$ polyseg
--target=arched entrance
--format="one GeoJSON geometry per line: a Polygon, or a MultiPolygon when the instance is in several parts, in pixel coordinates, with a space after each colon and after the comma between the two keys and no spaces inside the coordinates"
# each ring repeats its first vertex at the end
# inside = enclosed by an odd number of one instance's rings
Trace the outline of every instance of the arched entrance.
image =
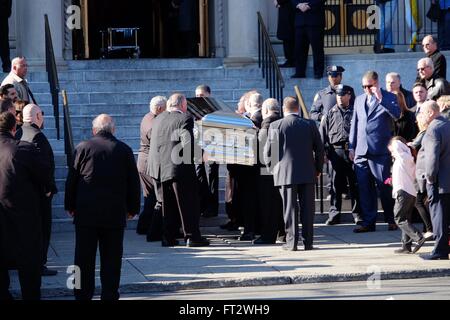
{"type": "MultiPolygon", "coordinates": [[[[109,43],[118,44],[134,44],[136,38],[134,33],[117,33],[113,31],[114,41],[109,40],[111,33],[107,32],[108,28],[140,28],[137,32],[137,43],[140,49],[140,58],[180,58],[203,57],[209,56],[208,8],[209,0],[147,0],[150,4],[142,5],[143,1],[133,0],[123,1],[97,0],[80,0],[83,16],[83,30],[74,32],[74,58],[98,59],[102,57],[102,47],[106,48],[109,43]]],[[[130,54],[125,50],[117,50],[111,57],[126,57],[130,54]]]]}

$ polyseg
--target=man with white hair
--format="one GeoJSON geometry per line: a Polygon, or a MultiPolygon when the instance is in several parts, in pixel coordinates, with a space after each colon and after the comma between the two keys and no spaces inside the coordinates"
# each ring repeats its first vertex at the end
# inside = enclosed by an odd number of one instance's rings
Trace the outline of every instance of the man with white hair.
{"type": "Polygon", "coordinates": [[[391,72],[386,75],[386,90],[397,95],[398,95],[400,91],[404,96],[407,107],[410,109],[414,107],[416,103],[415,104],[414,98],[412,92],[403,88],[400,74],[399,74],[395,72],[391,72]]]}
{"type": "Polygon", "coordinates": [[[168,98],[167,110],[154,119],[151,137],[147,174],[156,180],[158,191],[158,196],[162,201],[163,223],[162,247],[173,247],[179,244],[177,239],[178,229],[178,215],[181,219],[186,247],[200,247],[209,245],[209,241],[201,236],[199,224],[200,214],[200,209],[194,159],[194,119],[187,112],[187,101],[184,95],[177,93],[168,98]]]}
{"type": "Polygon", "coordinates": [[[157,201],[156,200],[155,190],[152,178],[146,174],[148,154],[150,147],[150,140],[152,127],[154,119],[160,114],[166,110],[167,99],[162,96],[155,96],[150,103],[150,112],[145,115],[141,123],[140,130],[140,135],[141,139],[140,148],[138,156],[137,166],[139,173],[144,196],[144,207],[139,217],[136,233],[143,235],[147,235],[149,241],[159,240],[161,239],[152,239],[152,235],[149,232],[155,206],[157,201]]]}
{"type": "Polygon", "coordinates": [[[66,183],[65,208],[74,219],[76,237],[75,260],[74,264],[80,268],[80,288],[75,289],[75,299],[80,300],[92,300],[95,289],[96,254],[98,245],[100,249],[100,277],[102,285],[101,300],[118,300],[120,296],[119,291],[122,261],[124,232],[127,218],[131,219],[139,213],[140,205],[140,181],[132,149],[124,143],[114,137],[115,127],[113,119],[108,115],[102,114],[93,121],[93,136],[90,140],[82,142],[76,147],[73,166],[70,167],[66,183]]]}
{"type": "Polygon", "coordinates": [[[259,93],[253,93],[249,98],[248,104],[249,108],[248,112],[250,113],[250,118],[258,129],[262,127],[261,126],[263,119],[261,111],[263,102],[264,102],[262,95],[259,93]]]}
{"type": "Polygon", "coordinates": [[[273,176],[264,164],[262,153],[267,140],[269,128],[272,123],[281,119],[281,113],[278,100],[270,98],[263,102],[262,109],[263,120],[261,128],[258,134],[259,158],[261,165],[261,173],[258,184],[259,201],[260,207],[261,237],[253,241],[253,245],[258,245],[275,244],[278,239],[285,242],[285,233],[283,213],[283,204],[279,189],[274,186],[273,176]]]}
{"type": "Polygon", "coordinates": [[[433,228],[433,232],[436,236],[436,241],[434,249],[431,255],[424,258],[430,260],[449,260],[449,247],[448,243],[449,237],[448,233],[450,209],[450,122],[441,116],[438,104],[434,101],[427,101],[421,107],[420,114],[429,126],[423,140],[422,147],[419,152],[417,166],[425,168],[423,177],[417,177],[428,181],[426,186],[430,204],[430,210],[433,228]]]}
{"type": "Polygon", "coordinates": [[[8,84],[12,84],[16,88],[17,94],[20,100],[26,101],[28,103],[32,102],[35,104],[37,104],[33,94],[30,89],[27,80],[25,79],[28,71],[28,65],[26,59],[23,57],[17,57],[12,60],[11,72],[2,82],[1,86],[8,84]]]}
{"type": "Polygon", "coordinates": [[[450,94],[450,88],[449,84],[446,80],[442,78],[438,78],[434,73],[434,66],[433,61],[429,58],[423,58],[418,61],[417,70],[422,82],[426,85],[428,92],[428,99],[436,101],[439,97],[443,95],[450,94]]]}
{"type": "Polygon", "coordinates": [[[41,155],[50,166],[50,184],[40,186],[40,212],[42,220],[43,250],[42,275],[45,276],[55,276],[58,272],[55,270],[51,270],[46,267],[47,261],[47,256],[50,243],[52,220],[52,200],[54,195],[58,192],[55,179],[55,163],[53,150],[47,138],[41,130],[43,128],[44,118],[42,110],[37,105],[29,104],[23,110],[23,121],[21,141],[32,143],[37,147],[41,155]]]}

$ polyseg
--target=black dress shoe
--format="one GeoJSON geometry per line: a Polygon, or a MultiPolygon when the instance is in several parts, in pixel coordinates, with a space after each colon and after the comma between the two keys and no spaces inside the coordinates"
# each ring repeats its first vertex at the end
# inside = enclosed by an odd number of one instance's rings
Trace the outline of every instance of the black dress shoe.
{"type": "Polygon", "coordinates": [[[401,247],[403,248],[394,251],[395,254],[411,254],[412,252],[411,247],[401,247]]]}
{"type": "Polygon", "coordinates": [[[426,240],[427,239],[423,238],[419,240],[414,248],[415,249],[411,252],[414,254],[418,252],[422,247],[425,244],[426,240]]]}
{"type": "Polygon", "coordinates": [[[256,238],[255,237],[254,233],[250,232],[249,233],[245,233],[240,236],[238,240],[241,241],[252,241],[256,238]]]}
{"type": "Polygon", "coordinates": [[[443,256],[434,254],[431,255],[425,255],[421,256],[422,259],[427,260],[449,260],[448,254],[447,256],[443,256]]]}
{"type": "Polygon", "coordinates": [[[313,245],[305,245],[304,248],[305,251],[313,251],[314,249],[313,245]]]}
{"type": "Polygon", "coordinates": [[[178,240],[174,239],[172,240],[162,240],[162,247],[174,247],[179,245],[180,244],[178,240]]]}
{"type": "Polygon", "coordinates": [[[395,53],[395,50],[391,48],[383,48],[382,51],[382,53],[395,53]]]}
{"type": "Polygon", "coordinates": [[[229,223],[220,226],[221,229],[231,231],[237,231],[239,230],[239,226],[233,222],[231,221],[227,222],[229,223]]]}
{"type": "Polygon", "coordinates": [[[278,66],[281,68],[292,68],[296,66],[292,63],[287,61],[286,62],[278,66]]]}
{"type": "Polygon", "coordinates": [[[283,236],[279,236],[277,237],[277,241],[275,242],[280,243],[281,243],[285,244],[286,242],[286,237],[285,235],[283,236]]]}
{"type": "Polygon", "coordinates": [[[51,270],[49,269],[45,266],[43,266],[41,271],[41,275],[45,277],[50,276],[55,276],[59,273],[55,270],[51,270]]]}
{"type": "Polygon", "coordinates": [[[292,247],[286,244],[287,245],[283,245],[282,248],[282,250],[287,251],[294,251],[292,252],[298,251],[298,248],[296,247],[292,247]]]}
{"type": "Polygon", "coordinates": [[[196,239],[188,238],[186,241],[186,247],[205,247],[210,245],[210,243],[206,238],[202,237],[200,239],[196,239]]]}
{"type": "Polygon", "coordinates": [[[262,238],[259,238],[253,241],[254,246],[255,245],[272,245],[276,243],[272,241],[268,241],[262,238]]]}
{"type": "Polygon", "coordinates": [[[295,74],[291,76],[292,79],[299,78],[306,78],[306,76],[305,75],[295,74]]]}
{"type": "Polygon", "coordinates": [[[339,225],[340,223],[340,219],[329,219],[326,221],[326,225],[329,226],[339,225]]]}
{"type": "Polygon", "coordinates": [[[375,232],[376,230],[375,226],[371,226],[367,227],[363,226],[359,226],[361,227],[354,229],[354,233],[362,233],[375,232]]]}

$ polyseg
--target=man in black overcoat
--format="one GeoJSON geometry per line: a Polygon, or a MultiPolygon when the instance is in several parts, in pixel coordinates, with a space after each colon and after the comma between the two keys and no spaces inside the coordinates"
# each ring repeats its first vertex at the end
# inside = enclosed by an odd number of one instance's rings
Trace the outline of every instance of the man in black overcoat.
{"type": "Polygon", "coordinates": [[[35,146],[26,142],[15,140],[16,121],[15,116],[8,112],[0,113],[0,300],[12,300],[9,290],[10,280],[8,271],[12,266],[18,270],[23,300],[40,300],[42,257],[42,236],[41,219],[39,211],[40,186],[51,184],[50,166],[40,155],[35,146]]]}
{"type": "Polygon", "coordinates": [[[75,299],[80,300],[91,300],[94,296],[97,245],[100,249],[100,276],[102,287],[101,300],[118,300],[120,296],[119,290],[123,251],[124,230],[126,226],[127,217],[130,219],[138,214],[140,209],[140,180],[132,149],[124,143],[114,138],[115,127],[113,119],[104,114],[97,117],[93,122],[93,138],[78,145],[75,152],[74,163],[70,168],[66,183],[65,208],[74,219],[76,234],[75,265],[79,267],[81,272],[80,288],[75,288],[75,299]]]}

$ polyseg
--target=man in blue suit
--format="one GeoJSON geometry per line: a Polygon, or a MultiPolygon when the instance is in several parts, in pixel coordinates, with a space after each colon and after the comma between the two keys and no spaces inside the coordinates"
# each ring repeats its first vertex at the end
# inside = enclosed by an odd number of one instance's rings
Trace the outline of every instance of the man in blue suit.
{"type": "Polygon", "coordinates": [[[384,183],[390,177],[391,159],[387,146],[392,137],[393,121],[399,118],[401,112],[395,95],[381,89],[378,79],[378,74],[374,71],[368,71],[363,78],[363,84],[364,94],[356,98],[350,136],[350,159],[354,161],[359,188],[363,222],[361,226],[353,231],[356,233],[375,232],[378,209],[377,188],[380,195],[385,217],[385,222],[389,224],[389,231],[397,230],[394,220],[393,211],[394,201],[392,197],[392,188],[384,183]]]}

